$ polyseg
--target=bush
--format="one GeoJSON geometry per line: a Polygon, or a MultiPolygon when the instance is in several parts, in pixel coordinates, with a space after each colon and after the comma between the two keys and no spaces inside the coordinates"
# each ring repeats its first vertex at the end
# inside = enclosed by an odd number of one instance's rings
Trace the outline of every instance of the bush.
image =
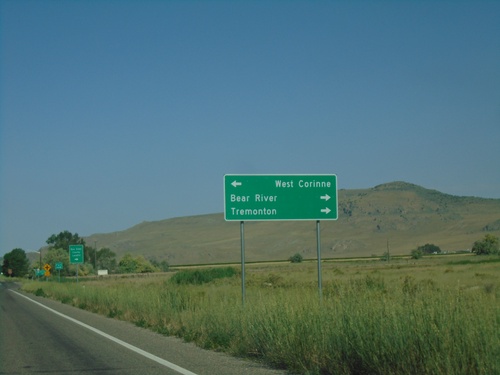
{"type": "Polygon", "coordinates": [[[119,262],[119,271],[122,273],[149,273],[158,271],[158,269],[154,266],[142,256],[137,256],[135,257],[130,254],[126,254],[119,262]]]}
{"type": "Polygon", "coordinates": [[[299,253],[297,253],[295,254],[289,258],[289,261],[292,263],[301,263],[303,260],[303,256],[299,253]]]}
{"type": "Polygon", "coordinates": [[[411,251],[411,258],[414,259],[419,259],[423,257],[423,253],[419,248],[411,251]]]}
{"type": "Polygon", "coordinates": [[[37,296],[42,297],[46,297],[46,295],[43,289],[42,288],[38,288],[35,292],[34,294],[37,296]]]}
{"type": "Polygon", "coordinates": [[[498,237],[496,237],[490,234],[486,234],[483,240],[477,241],[473,244],[472,251],[474,253],[477,255],[482,255],[499,254],[499,241],[498,237]]]}
{"type": "Polygon", "coordinates": [[[170,267],[169,263],[165,260],[162,260],[161,262],[153,258],[148,260],[150,261],[150,263],[155,267],[161,271],[164,272],[168,272],[170,267]]]}
{"type": "Polygon", "coordinates": [[[424,254],[439,254],[442,252],[440,248],[437,246],[433,244],[426,244],[422,246],[420,246],[416,249],[420,251],[424,254]]]}

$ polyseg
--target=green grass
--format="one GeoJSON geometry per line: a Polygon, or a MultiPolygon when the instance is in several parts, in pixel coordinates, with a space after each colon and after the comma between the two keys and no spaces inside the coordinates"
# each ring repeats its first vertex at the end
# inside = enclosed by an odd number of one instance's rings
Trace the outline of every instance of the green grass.
{"type": "Polygon", "coordinates": [[[24,289],[114,318],[126,320],[164,334],[179,336],[204,348],[223,351],[239,357],[254,358],[275,367],[306,374],[500,374],[500,262],[483,262],[489,258],[477,258],[478,262],[464,264],[451,262],[448,258],[429,258],[416,262],[401,260],[390,264],[375,261],[327,263],[323,265],[323,299],[318,299],[317,276],[314,263],[253,266],[247,268],[247,293],[245,307],[241,305],[241,287],[239,275],[227,270],[201,269],[191,271],[190,282],[176,282],[177,277],[103,280],[70,284],[32,282],[25,284],[24,289]],[[206,275],[225,275],[198,284],[196,271],[206,275]]]}
{"type": "Polygon", "coordinates": [[[473,264],[488,263],[500,263],[500,257],[488,258],[483,258],[479,257],[479,259],[475,257],[471,259],[463,259],[449,262],[448,264],[455,265],[473,264]]]}
{"type": "Polygon", "coordinates": [[[199,285],[211,282],[217,279],[228,278],[232,277],[238,273],[236,269],[232,267],[226,267],[222,268],[213,268],[194,270],[186,270],[178,272],[169,280],[174,283],[180,285],[186,285],[190,284],[199,285]]]}

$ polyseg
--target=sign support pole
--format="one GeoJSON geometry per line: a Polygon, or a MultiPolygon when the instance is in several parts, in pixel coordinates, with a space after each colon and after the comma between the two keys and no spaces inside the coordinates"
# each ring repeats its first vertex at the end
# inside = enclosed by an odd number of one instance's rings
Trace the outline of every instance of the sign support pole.
{"type": "Polygon", "coordinates": [[[84,245],[80,244],[75,244],[77,245],[69,245],[70,264],[76,264],[76,282],[78,283],[79,264],[84,264],[84,245]]]}
{"type": "Polygon", "coordinates": [[[242,302],[243,308],[245,305],[245,251],[244,230],[244,221],[241,221],[240,224],[241,249],[241,262],[242,282],[242,302]]]}
{"type": "Polygon", "coordinates": [[[320,220],[316,221],[317,242],[317,259],[318,265],[317,263],[318,273],[318,285],[319,297],[321,303],[322,301],[322,281],[321,260],[321,238],[320,231],[321,233],[320,226],[320,220]]]}

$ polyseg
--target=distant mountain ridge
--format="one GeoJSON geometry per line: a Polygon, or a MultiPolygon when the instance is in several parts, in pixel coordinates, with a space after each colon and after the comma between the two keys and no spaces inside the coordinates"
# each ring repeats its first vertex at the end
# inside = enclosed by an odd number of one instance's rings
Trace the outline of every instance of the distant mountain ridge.
{"type": "MultiPolygon", "coordinates": [[[[474,241],[482,238],[487,232],[500,237],[500,199],[454,196],[402,181],[397,181],[365,189],[343,189],[338,192],[339,217],[337,221],[321,221],[321,242],[323,258],[381,255],[389,249],[392,254],[409,254],[412,249],[427,243],[435,244],[445,251],[452,251],[470,249],[474,241]]],[[[238,222],[225,222],[222,213],[176,218],[150,222],[144,222],[123,231],[104,234],[95,234],[86,238],[87,244],[97,242],[98,248],[109,247],[120,257],[127,253],[138,254],[159,260],[167,260],[171,265],[240,262],[240,234],[238,222]]],[[[283,221],[279,222],[245,222],[246,261],[258,261],[287,259],[297,252],[308,258],[316,258],[315,221],[283,221]]]]}

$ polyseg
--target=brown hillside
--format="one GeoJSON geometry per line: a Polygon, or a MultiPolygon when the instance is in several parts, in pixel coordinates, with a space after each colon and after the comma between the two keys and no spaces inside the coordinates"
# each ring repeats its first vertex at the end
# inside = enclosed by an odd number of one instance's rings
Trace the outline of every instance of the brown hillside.
{"type": "MultiPolygon", "coordinates": [[[[392,254],[407,254],[418,246],[430,243],[437,245],[444,251],[452,251],[470,249],[474,241],[481,239],[487,232],[500,237],[500,199],[489,199],[453,196],[404,182],[393,182],[366,189],[339,191],[339,220],[321,222],[322,258],[380,255],[387,251],[388,244],[392,254]]],[[[96,234],[86,238],[87,243],[92,244],[97,241],[98,248],[109,247],[120,257],[126,253],[138,254],[159,260],[166,259],[171,265],[232,262],[240,262],[240,230],[238,222],[225,222],[222,213],[215,214],[175,218],[152,222],[144,222],[126,230],[107,234],[96,234]]],[[[245,222],[246,261],[280,260],[285,259],[298,252],[306,258],[316,258],[316,225],[314,221],[286,222],[245,222]]]]}

